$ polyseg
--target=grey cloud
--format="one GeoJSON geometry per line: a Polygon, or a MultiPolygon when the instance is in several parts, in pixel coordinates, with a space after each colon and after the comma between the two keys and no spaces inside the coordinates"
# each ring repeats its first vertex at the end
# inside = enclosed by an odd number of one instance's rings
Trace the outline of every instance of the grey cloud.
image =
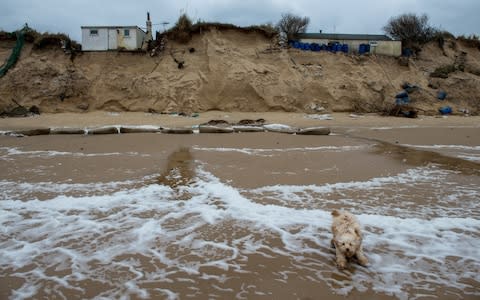
{"type": "MultiPolygon", "coordinates": [[[[185,12],[195,21],[199,19],[209,21],[231,23],[242,26],[277,22],[283,12],[289,12],[310,17],[309,31],[316,32],[321,29],[325,32],[360,33],[380,33],[389,18],[406,12],[427,13],[433,25],[456,34],[478,34],[480,29],[480,20],[476,15],[480,9],[480,1],[474,0],[362,0],[325,1],[247,0],[240,1],[216,0],[185,0],[181,1],[149,0],[135,2],[120,0],[96,0],[71,1],[47,0],[40,1],[32,0],[1,0],[0,5],[0,29],[11,31],[21,28],[25,22],[39,31],[58,32],[66,33],[78,41],[80,40],[80,25],[134,25],[145,26],[146,11],[150,11],[154,25],[168,21],[172,26],[181,13],[185,12]]],[[[153,29],[162,30],[162,25],[156,25],[153,29]]]]}

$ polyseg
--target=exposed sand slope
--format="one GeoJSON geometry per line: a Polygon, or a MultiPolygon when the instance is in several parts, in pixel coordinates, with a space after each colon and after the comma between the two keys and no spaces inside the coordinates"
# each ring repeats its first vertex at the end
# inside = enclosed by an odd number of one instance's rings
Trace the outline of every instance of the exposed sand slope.
{"type": "MultiPolygon", "coordinates": [[[[14,107],[11,98],[26,106],[37,105],[42,112],[77,112],[101,110],[109,111],[204,112],[209,110],[266,112],[271,111],[303,112],[338,111],[379,112],[391,106],[403,82],[419,85],[422,89],[412,95],[413,105],[428,114],[435,114],[440,106],[451,105],[456,113],[460,108],[468,108],[471,113],[478,114],[480,105],[480,77],[472,74],[480,69],[480,50],[464,48],[457,41],[455,50],[446,43],[444,52],[436,45],[428,45],[419,57],[411,62],[409,67],[401,67],[395,58],[385,57],[361,57],[321,52],[306,52],[294,49],[277,51],[267,51],[271,42],[259,33],[244,33],[233,30],[210,30],[194,37],[188,45],[181,45],[171,42],[167,45],[167,50],[155,58],[141,53],[103,52],[86,52],[78,55],[72,60],[59,49],[33,50],[30,44],[25,47],[19,62],[6,76],[0,79],[0,111],[14,107]],[[437,88],[446,90],[449,96],[446,101],[440,102],[435,98],[437,90],[428,87],[430,79],[429,73],[439,66],[453,63],[462,51],[466,51],[466,72],[456,71],[447,79],[435,79],[433,83],[437,88]],[[185,62],[185,68],[179,69],[175,60],[185,62]]],[[[4,58],[8,52],[4,46],[0,52],[0,58],[4,58]]]]}

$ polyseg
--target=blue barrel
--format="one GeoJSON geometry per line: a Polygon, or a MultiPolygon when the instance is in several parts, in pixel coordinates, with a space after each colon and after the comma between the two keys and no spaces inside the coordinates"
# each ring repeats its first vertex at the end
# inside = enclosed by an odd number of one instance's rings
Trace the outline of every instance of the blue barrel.
{"type": "Polygon", "coordinates": [[[409,48],[404,48],[402,51],[402,56],[408,57],[412,56],[413,51],[409,48]]]}
{"type": "Polygon", "coordinates": [[[442,90],[438,92],[437,97],[440,100],[445,100],[447,96],[447,93],[444,91],[442,90]]]}
{"type": "Polygon", "coordinates": [[[439,110],[440,114],[444,115],[451,114],[452,112],[452,108],[449,106],[443,106],[445,107],[441,107],[439,110]]]}
{"type": "Polygon", "coordinates": [[[365,46],[364,44],[360,44],[359,47],[359,54],[362,55],[366,52],[365,46]]]}
{"type": "Polygon", "coordinates": [[[298,42],[294,42],[293,47],[297,49],[299,48],[299,44],[301,43],[298,42]]]}
{"type": "Polygon", "coordinates": [[[410,99],[407,94],[407,96],[406,97],[398,98],[395,99],[396,104],[399,105],[405,105],[409,103],[410,103],[410,99]]]}
{"type": "Polygon", "coordinates": [[[366,50],[365,48],[366,52],[366,53],[370,53],[370,44],[365,44],[366,50]]]}
{"type": "Polygon", "coordinates": [[[310,50],[310,44],[308,43],[304,43],[304,45],[303,50],[307,51],[310,50]]]}
{"type": "Polygon", "coordinates": [[[396,95],[395,98],[401,98],[408,97],[408,95],[407,90],[406,92],[405,90],[401,92],[396,95]]]}
{"type": "Polygon", "coordinates": [[[349,52],[349,48],[348,44],[343,44],[342,47],[342,52],[347,53],[349,52]]]}

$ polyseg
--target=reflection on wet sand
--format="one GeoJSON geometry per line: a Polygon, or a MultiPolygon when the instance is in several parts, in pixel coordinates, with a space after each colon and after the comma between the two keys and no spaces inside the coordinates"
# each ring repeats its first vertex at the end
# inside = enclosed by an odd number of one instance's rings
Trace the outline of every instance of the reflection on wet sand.
{"type": "Polygon", "coordinates": [[[185,193],[182,188],[192,183],[193,179],[195,175],[195,171],[193,161],[193,157],[189,148],[183,147],[169,155],[167,161],[167,165],[165,170],[157,179],[157,183],[163,185],[169,186],[174,190],[177,195],[178,199],[183,200],[187,200],[190,195],[185,193]]]}
{"type": "Polygon", "coordinates": [[[480,175],[480,164],[470,161],[454,157],[444,155],[437,152],[422,150],[413,148],[389,143],[377,140],[377,144],[374,149],[375,149],[374,153],[391,156],[396,159],[413,166],[424,166],[430,164],[435,164],[444,169],[459,172],[465,175],[480,175]]]}
{"type": "Polygon", "coordinates": [[[158,183],[169,186],[172,188],[176,188],[180,186],[188,185],[192,180],[195,174],[193,163],[193,158],[189,148],[180,148],[180,149],[172,153],[168,158],[166,169],[158,178],[158,183]]]}

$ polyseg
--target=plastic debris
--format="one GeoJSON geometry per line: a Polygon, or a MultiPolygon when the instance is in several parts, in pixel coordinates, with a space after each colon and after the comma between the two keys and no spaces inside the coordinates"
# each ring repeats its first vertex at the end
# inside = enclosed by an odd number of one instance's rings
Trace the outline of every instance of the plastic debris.
{"type": "Polygon", "coordinates": [[[420,87],[416,85],[413,85],[409,83],[404,83],[402,86],[403,89],[409,94],[410,94],[418,90],[420,87]]]}
{"type": "Polygon", "coordinates": [[[406,97],[398,98],[397,97],[395,101],[396,105],[405,105],[410,103],[410,99],[407,94],[407,96],[406,97]]]}
{"type": "Polygon", "coordinates": [[[403,98],[408,97],[408,92],[404,90],[404,91],[401,92],[396,95],[395,98],[403,98]]]}
{"type": "Polygon", "coordinates": [[[329,114],[308,114],[310,115],[306,115],[305,118],[320,120],[333,120],[333,117],[329,114]]]}
{"type": "Polygon", "coordinates": [[[445,91],[441,90],[442,91],[438,91],[437,96],[438,99],[441,100],[445,100],[447,96],[447,93],[445,91]]]}
{"type": "Polygon", "coordinates": [[[441,107],[439,110],[440,114],[445,115],[451,114],[452,112],[452,108],[449,106],[443,106],[445,107],[441,107]]]}
{"type": "Polygon", "coordinates": [[[405,91],[403,91],[399,93],[395,96],[395,101],[396,105],[405,105],[409,103],[410,103],[410,99],[407,91],[403,90],[405,91]]]}

